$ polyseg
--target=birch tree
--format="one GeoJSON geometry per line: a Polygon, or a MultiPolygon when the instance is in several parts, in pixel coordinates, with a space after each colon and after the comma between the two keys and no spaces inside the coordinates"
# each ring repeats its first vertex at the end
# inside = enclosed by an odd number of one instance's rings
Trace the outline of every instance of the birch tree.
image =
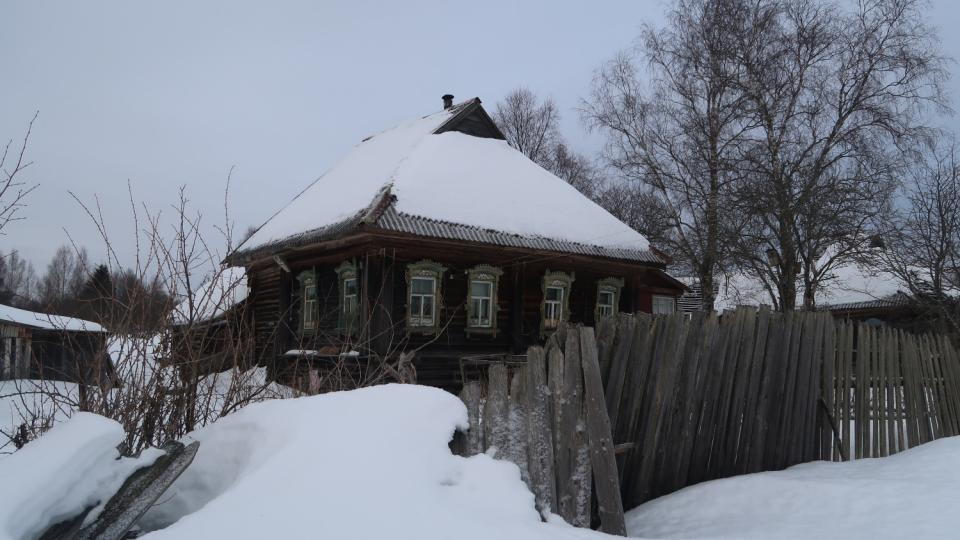
{"type": "Polygon", "coordinates": [[[730,236],[736,229],[737,217],[727,210],[740,172],[738,165],[744,134],[751,126],[738,80],[742,73],[734,49],[735,28],[742,23],[747,3],[736,0],[676,0],[669,12],[666,28],[645,27],[636,48],[619,54],[596,72],[590,96],[583,104],[582,113],[587,124],[607,136],[606,162],[627,181],[645,186],[665,210],[667,231],[660,246],[697,277],[703,289],[703,309],[713,310],[715,276],[724,268],[729,257],[730,236]]]}

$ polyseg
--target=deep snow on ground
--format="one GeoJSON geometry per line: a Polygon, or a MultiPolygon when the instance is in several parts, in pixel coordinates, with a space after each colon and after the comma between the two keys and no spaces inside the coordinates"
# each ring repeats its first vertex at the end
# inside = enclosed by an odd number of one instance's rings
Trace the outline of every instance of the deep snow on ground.
{"type": "MultiPolygon", "coordinates": [[[[76,413],[70,421],[59,424],[37,440],[30,442],[22,450],[0,460],[0,540],[14,540],[38,537],[47,527],[77,514],[85,508],[105,502],[135,469],[149,464],[161,454],[157,449],[148,449],[138,458],[120,458],[116,447],[124,439],[124,432],[119,424],[109,419],[88,413],[76,413]]],[[[100,510],[95,509],[90,518],[100,510]]]]}
{"type": "Polygon", "coordinates": [[[929,443],[887,458],[866,459],[843,463],[816,462],[795,466],[783,471],[760,473],[703,483],[654,500],[627,513],[627,525],[630,536],[662,538],[762,538],[766,539],[883,538],[960,539],[960,436],[929,443]]]}
{"type": "Polygon", "coordinates": [[[417,539],[550,539],[606,537],[600,533],[572,528],[561,522],[543,523],[534,507],[534,497],[522,482],[517,466],[485,455],[462,458],[451,454],[448,445],[455,428],[466,423],[466,410],[458,398],[441,390],[413,385],[389,385],[298,399],[271,401],[250,406],[195,433],[192,438],[202,442],[195,461],[142,522],[145,528],[170,527],[150,533],[146,538],[252,538],[417,539]]]}

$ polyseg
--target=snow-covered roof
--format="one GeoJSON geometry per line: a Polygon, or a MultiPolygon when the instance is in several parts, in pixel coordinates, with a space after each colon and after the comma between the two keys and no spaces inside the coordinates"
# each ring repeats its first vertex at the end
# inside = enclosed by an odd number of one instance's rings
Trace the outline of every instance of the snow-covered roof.
{"type": "Polygon", "coordinates": [[[649,251],[649,244],[645,238],[561,179],[534,163],[503,140],[470,135],[449,129],[449,125],[469,106],[480,107],[477,98],[366,138],[333,167],[263,225],[238,249],[238,253],[249,253],[284,244],[308,234],[316,241],[315,233],[356,221],[375,222],[389,205],[397,214],[537,239],[549,239],[612,250],[649,251]]]}
{"type": "Polygon", "coordinates": [[[190,321],[199,322],[214,319],[221,316],[246,299],[249,293],[245,269],[241,267],[226,267],[217,271],[215,275],[205,281],[192,293],[192,304],[190,298],[185,299],[176,306],[171,314],[174,324],[183,324],[190,321]]]}
{"type": "Polygon", "coordinates": [[[34,312],[0,304],[0,323],[9,323],[44,330],[95,332],[107,332],[102,326],[94,322],[62,316],[34,312]]]}

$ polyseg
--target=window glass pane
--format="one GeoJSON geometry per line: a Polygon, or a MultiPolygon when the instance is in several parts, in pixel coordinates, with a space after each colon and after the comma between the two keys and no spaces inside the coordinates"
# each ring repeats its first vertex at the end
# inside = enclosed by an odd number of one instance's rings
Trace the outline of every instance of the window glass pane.
{"type": "Polygon", "coordinates": [[[432,317],[433,313],[433,297],[427,296],[423,298],[422,305],[422,313],[424,317],[432,317]]]}
{"type": "Polygon", "coordinates": [[[653,296],[653,314],[672,314],[675,310],[674,298],[665,296],[653,296]]]}
{"type": "Polygon", "coordinates": [[[431,278],[413,278],[411,284],[412,292],[419,294],[433,294],[435,281],[431,278]]]}
{"type": "Polygon", "coordinates": [[[492,296],[492,283],[485,281],[473,281],[471,285],[471,295],[475,297],[488,297],[492,296]]]}
{"type": "Polygon", "coordinates": [[[599,297],[599,303],[604,306],[612,306],[614,301],[614,294],[609,291],[601,291],[599,297]]]}
{"type": "Polygon", "coordinates": [[[418,316],[420,313],[422,301],[422,297],[418,296],[412,296],[411,299],[411,312],[414,316],[418,316]]]}
{"type": "Polygon", "coordinates": [[[356,277],[351,279],[344,280],[344,294],[349,296],[350,295],[357,295],[357,281],[356,277]]]}
{"type": "Polygon", "coordinates": [[[563,289],[558,287],[547,287],[546,292],[546,297],[548,301],[560,301],[562,298],[562,293],[563,289]]]}

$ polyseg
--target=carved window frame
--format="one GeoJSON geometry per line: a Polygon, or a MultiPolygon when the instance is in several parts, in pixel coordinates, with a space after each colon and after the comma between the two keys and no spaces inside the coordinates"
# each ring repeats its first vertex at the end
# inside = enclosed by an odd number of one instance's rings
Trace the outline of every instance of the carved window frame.
{"type": "Polygon", "coordinates": [[[468,336],[476,334],[496,336],[498,331],[497,324],[497,316],[499,309],[499,281],[503,273],[502,269],[489,265],[478,265],[466,271],[467,277],[466,309],[467,313],[466,332],[468,336]],[[484,325],[475,324],[476,315],[474,303],[473,286],[475,282],[487,282],[491,283],[489,314],[489,325],[484,325]]]}
{"type": "Polygon", "coordinates": [[[541,322],[541,335],[544,335],[555,330],[561,323],[569,321],[570,308],[569,310],[570,294],[575,277],[575,273],[555,272],[547,270],[542,281],[541,322]],[[556,324],[548,324],[547,317],[547,303],[554,304],[558,302],[548,301],[548,289],[553,289],[558,288],[562,290],[561,297],[559,300],[559,316],[556,324]]]}
{"type": "Polygon", "coordinates": [[[605,315],[601,313],[601,306],[606,304],[600,303],[604,293],[611,293],[614,297],[611,305],[612,311],[609,315],[616,316],[619,312],[620,302],[620,298],[624,283],[623,278],[608,277],[597,281],[597,293],[595,311],[595,321],[599,321],[605,315]]]}
{"type": "MultiPolygon", "coordinates": [[[[423,260],[408,265],[406,273],[406,326],[408,331],[412,333],[434,334],[438,332],[443,304],[442,289],[443,276],[447,268],[439,263],[429,260],[423,260]],[[415,318],[412,311],[414,294],[413,289],[413,279],[433,279],[434,285],[432,297],[432,317],[429,324],[423,324],[421,316],[415,318]]],[[[416,294],[421,298],[420,302],[422,303],[424,295],[416,294]]],[[[420,313],[423,314],[422,307],[420,313]]]]}
{"type": "Polygon", "coordinates": [[[319,303],[318,284],[315,269],[309,269],[300,272],[296,277],[300,285],[300,302],[299,327],[301,335],[311,335],[316,333],[318,328],[319,312],[319,303]]]}
{"type": "Polygon", "coordinates": [[[356,335],[360,324],[361,301],[360,272],[360,267],[354,260],[346,260],[335,269],[338,276],[338,329],[341,334],[348,335],[356,335]],[[347,285],[352,280],[354,284],[354,295],[353,312],[348,314],[347,293],[347,285]]]}

